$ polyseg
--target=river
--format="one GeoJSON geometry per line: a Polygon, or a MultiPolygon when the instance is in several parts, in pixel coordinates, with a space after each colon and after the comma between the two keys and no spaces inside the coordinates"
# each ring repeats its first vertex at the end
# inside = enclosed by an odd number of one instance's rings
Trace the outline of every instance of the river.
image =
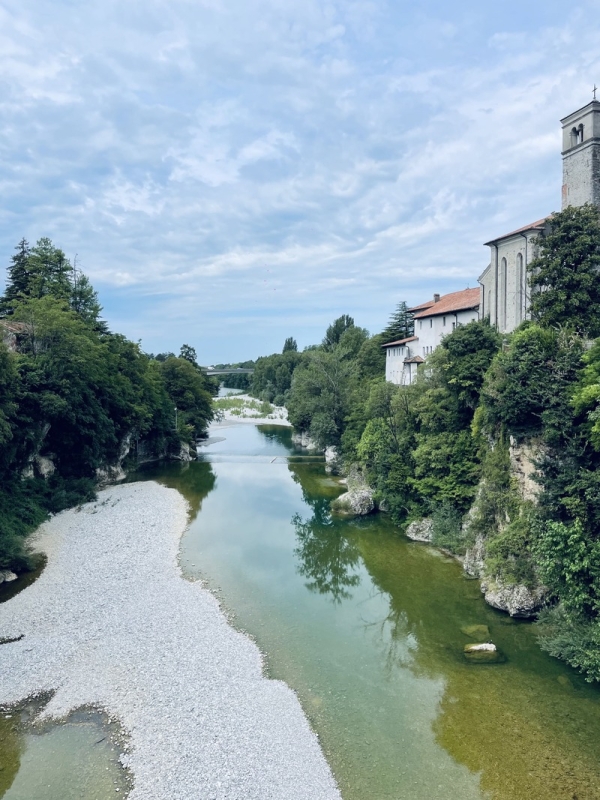
{"type": "MultiPolygon", "coordinates": [[[[216,430],[197,463],[160,465],[141,471],[131,479],[152,479],[179,490],[190,503],[190,525],[181,543],[181,562],[186,577],[205,580],[232,616],[232,623],[254,637],[265,656],[268,675],[285,680],[296,692],[319,738],[346,800],[593,800],[600,797],[600,690],[585,683],[572,669],[540,652],[531,623],[515,621],[484,604],[477,582],[465,579],[458,564],[428,546],[407,541],[384,514],[350,521],[330,517],[329,502],[343,490],[337,480],[326,475],[322,460],[295,448],[287,428],[236,424],[216,430]],[[462,629],[471,625],[487,625],[506,661],[489,665],[468,664],[463,658],[463,646],[471,641],[462,629]]],[[[15,792],[20,782],[32,786],[48,758],[45,736],[13,741],[21,752],[21,768],[5,799],[45,800],[47,795],[15,792]]],[[[114,796],[115,775],[111,766],[106,785],[68,795],[100,800],[114,796]]],[[[95,770],[113,763],[114,753],[109,749],[96,755],[95,770]]],[[[89,727],[90,739],[101,737],[89,727]]]]}
{"type": "Polygon", "coordinates": [[[330,517],[329,502],[342,491],[336,480],[326,476],[323,463],[310,463],[292,446],[290,429],[247,425],[228,426],[215,433],[223,438],[202,449],[201,461],[187,465],[171,465],[147,471],[144,475],[181,490],[191,504],[192,520],[181,546],[182,565],[188,577],[205,579],[233,616],[234,623],[254,637],[265,655],[269,674],[294,688],[322,743],[345,800],[435,800],[491,798],[495,800],[600,799],[600,693],[562,663],[540,652],[531,623],[516,621],[484,604],[477,582],[464,579],[460,566],[430,547],[407,541],[384,514],[349,522],[330,517]],[[471,641],[460,629],[473,624],[485,624],[507,660],[503,664],[477,665],[464,662],[463,646],[471,641]]]}

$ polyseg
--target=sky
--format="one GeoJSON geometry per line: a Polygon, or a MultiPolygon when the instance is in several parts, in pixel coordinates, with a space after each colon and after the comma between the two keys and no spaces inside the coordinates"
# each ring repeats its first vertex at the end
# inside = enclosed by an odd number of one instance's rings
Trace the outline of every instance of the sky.
{"type": "Polygon", "coordinates": [[[482,243],[561,208],[560,118],[591,101],[594,82],[600,83],[600,2],[433,0],[410,3],[399,0],[106,0],[84,3],[73,0],[0,0],[0,264],[7,267],[18,240],[47,236],[87,273],[100,296],[108,326],[141,343],[146,352],[178,351],[183,342],[195,347],[200,364],[236,362],[281,350],[286,337],[295,336],[300,348],[320,341],[329,322],[346,312],[374,334],[382,330],[398,301],[417,304],[439,293],[474,287],[489,258],[482,243]]]}

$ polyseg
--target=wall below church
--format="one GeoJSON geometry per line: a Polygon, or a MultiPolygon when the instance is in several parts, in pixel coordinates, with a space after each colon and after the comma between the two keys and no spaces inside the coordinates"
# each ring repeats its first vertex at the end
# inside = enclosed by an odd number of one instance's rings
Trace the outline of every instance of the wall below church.
{"type": "Polygon", "coordinates": [[[480,279],[482,290],[482,315],[490,318],[491,324],[495,325],[500,332],[512,332],[527,316],[529,301],[529,289],[527,283],[527,265],[536,257],[538,250],[536,242],[537,232],[527,232],[523,235],[518,234],[497,240],[496,245],[490,245],[491,257],[491,264],[484,272],[480,279]],[[519,268],[519,255],[522,260],[522,269],[519,268]],[[506,262],[506,268],[502,267],[504,258],[506,262]]]}

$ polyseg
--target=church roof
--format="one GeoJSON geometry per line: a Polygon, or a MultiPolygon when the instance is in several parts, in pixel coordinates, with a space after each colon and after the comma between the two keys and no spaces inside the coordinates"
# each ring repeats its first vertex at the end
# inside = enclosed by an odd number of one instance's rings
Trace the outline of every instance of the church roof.
{"type": "Polygon", "coordinates": [[[499,241],[521,233],[524,233],[531,230],[543,230],[548,220],[550,219],[551,215],[550,215],[535,222],[512,231],[496,238],[485,243],[485,245],[489,245],[494,244],[499,241]]]}
{"type": "Polygon", "coordinates": [[[404,344],[418,339],[418,336],[412,336],[403,339],[383,344],[382,347],[386,347],[402,345],[404,344]]]}
{"type": "Polygon", "coordinates": [[[410,358],[406,358],[403,363],[407,364],[410,363],[424,363],[424,359],[420,356],[417,355],[410,358]]]}
{"type": "Polygon", "coordinates": [[[414,319],[418,319],[466,310],[478,307],[480,300],[480,292],[479,288],[474,288],[451,293],[442,296],[439,301],[434,303],[429,307],[414,315],[414,319]]]}

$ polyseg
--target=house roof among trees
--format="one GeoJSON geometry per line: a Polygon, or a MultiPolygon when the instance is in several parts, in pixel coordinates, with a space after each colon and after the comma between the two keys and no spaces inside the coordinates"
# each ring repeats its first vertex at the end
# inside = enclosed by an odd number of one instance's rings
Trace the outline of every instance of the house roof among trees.
{"type": "Polygon", "coordinates": [[[420,311],[430,307],[431,306],[436,302],[433,299],[412,307],[408,309],[408,311],[413,312],[420,311]]]}
{"type": "Polygon", "coordinates": [[[479,288],[473,288],[451,293],[441,296],[438,302],[432,303],[431,306],[416,314],[413,318],[418,319],[466,310],[479,307],[480,298],[480,292],[479,288]]]}
{"type": "Polygon", "coordinates": [[[399,346],[418,339],[418,336],[412,336],[399,340],[387,343],[382,345],[382,347],[399,346]]]}

